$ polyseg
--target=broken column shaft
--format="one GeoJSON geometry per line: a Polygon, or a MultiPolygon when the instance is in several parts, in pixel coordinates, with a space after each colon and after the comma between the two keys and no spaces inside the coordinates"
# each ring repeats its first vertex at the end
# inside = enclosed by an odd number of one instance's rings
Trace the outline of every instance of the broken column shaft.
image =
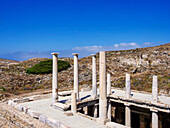
{"type": "Polygon", "coordinates": [[[94,109],[93,107],[94,111],[93,109],[94,113],[94,116],[92,117],[97,118],[97,105],[94,105],[94,109]]]}
{"type": "Polygon", "coordinates": [[[158,80],[156,75],[153,75],[152,86],[152,100],[153,102],[157,102],[158,96],[158,80]]]}
{"type": "Polygon", "coordinates": [[[79,101],[79,88],[78,75],[78,54],[76,53],[72,54],[74,55],[74,92],[77,93],[77,97],[76,97],[79,101]]]}
{"type": "MultiPolygon", "coordinates": [[[[111,95],[111,76],[108,72],[107,77],[107,94],[108,96],[111,95]]],[[[107,112],[107,117],[109,120],[110,122],[111,120],[111,102],[109,98],[108,100],[108,104],[107,109],[108,107],[107,112]]]]}
{"type": "Polygon", "coordinates": [[[96,55],[92,55],[92,98],[96,98],[97,96],[97,79],[96,76],[97,78],[96,65],[96,55]]]}
{"type": "Polygon", "coordinates": [[[130,105],[125,105],[125,126],[130,127],[131,127],[131,114],[130,105]]]}
{"type": "Polygon", "coordinates": [[[110,95],[111,93],[111,76],[108,72],[107,77],[107,95],[110,95]]]}
{"type": "Polygon", "coordinates": [[[126,73],[126,77],[125,90],[125,96],[128,100],[130,97],[131,91],[130,78],[130,74],[126,73]]]}
{"type": "Polygon", "coordinates": [[[53,71],[52,75],[53,73],[52,78],[52,103],[55,103],[58,99],[58,54],[60,53],[51,53],[53,56],[53,69],[52,73],[53,71]]]}
{"type": "MultiPolygon", "coordinates": [[[[130,105],[129,104],[125,104],[125,126],[130,127],[131,127],[131,112],[130,105]]],[[[126,73],[126,77],[125,90],[125,98],[129,99],[131,94],[131,90],[130,79],[130,74],[126,73]]]]}

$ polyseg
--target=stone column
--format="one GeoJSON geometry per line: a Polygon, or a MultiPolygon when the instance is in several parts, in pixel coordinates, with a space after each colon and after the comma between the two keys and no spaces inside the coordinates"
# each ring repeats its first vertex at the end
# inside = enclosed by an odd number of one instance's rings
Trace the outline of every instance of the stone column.
{"type": "Polygon", "coordinates": [[[111,121],[112,111],[111,102],[109,98],[108,104],[108,108],[107,117],[109,121],[111,121]]]}
{"type": "Polygon", "coordinates": [[[79,89],[78,76],[78,55],[80,54],[74,53],[73,52],[74,58],[74,92],[77,93],[77,100],[79,100],[79,89]]]}
{"type": "Polygon", "coordinates": [[[158,128],[158,111],[154,110],[150,110],[152,111],[152,128],[158,128]]]}
{"type": "Polygon", "coordinates": [[[96,65],[96,55],[92,55],[92,98],[96,98],[97,96],[97,78],[96,65]]]}
{"type": "Polygon", "coordinates": [[[152,88],[152,100],[155,104],[157,102],[158,98],[158,80],[156,75],[153,75],[152,88]]]}
{"type": "Polygon", "coordinates": [[[73,114],[77,113],[77,106],[76,99],[77,95],[76,97],[77,94],[73,91],[71,97],[71,110],[73,114]]]}
{"type": "Polygon", "coordinates": [[[126,87],[125,92],[125,96],[128,100],[130,97],[131,91],[130,78],[130,74],[126,73],[126,78],[125,89],[126,87]]]}
{"type": "Polygon", "coordinates": [[[54,104],[58,99],[58,54],[60,53],[51,53],[53,56],[53,69],[52,73],[53,71],[52,76],[52,103],[54,104]]]}
{"type": "Polygon", "coordinates": [[[106,56],[104,51],[103,51],[101,52],[100,53],[100,60],[99,67],[100,75],[99,73],[100,77],[100,89],[99,104],[99,116],[98,123],[103,124],[107,123],[106,122],[107,116],[107,94],[106,79],[106,56]]]}
{"type": "Polygon", "coordinates": [[[94,118],[97,118],[97,105],[94,105],[94,118]]]}
{"type": "Polygon", "coordinates": [[[86,106],[82,109],[84,110],[84,114],[88,115],[88,106],[86,106]]]}
{"type": "Polygon", "coordinates": [[[108,72],[107,77],[107,95],[110,95],[111,93],[111,76],[108,72]]]}
{"type": "Polygon", "coordinates": [[[116,114],[116,107],[112,107],[112,114],[113,120],[115,118],[116,114]]]}
{"type": "Polygon", "coordinates": [[[130,127],[131,127],[131,114],[130,105],[126,104],[125,105],[125,126],[130,127]]]}
{"type": "MultiPolygon", "coordinates": [[[[111,78],[109,72],[107,75],[107,94],[108,96],[111,95],[111,78]]],[[[108,103],[108,107],[107,111],[108,109],[107,113],[107,117],[110,122],[111,120],[111,102],[109,98],[108,103]]]]}
{"type": "Polygon", "coordinates": [[[144,115],[140,114],[140,128],[145,128],[145,120],[144,115]]]}
{"type": "Polygon", "coordinates": [[[139,66],[141,66],[141,57],[142,55],[140,53],[139,58],[139,66]]]}

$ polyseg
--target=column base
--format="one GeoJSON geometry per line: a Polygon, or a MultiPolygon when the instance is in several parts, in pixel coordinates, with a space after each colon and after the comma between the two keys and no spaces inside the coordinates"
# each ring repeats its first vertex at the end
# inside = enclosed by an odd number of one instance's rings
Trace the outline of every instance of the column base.
{"type": "Polygon", "coordinates": [[[104,125],[108,122],[110,122],[109,119],[103,119],[97,118],[96,122],[99,124],[104,125]]]}

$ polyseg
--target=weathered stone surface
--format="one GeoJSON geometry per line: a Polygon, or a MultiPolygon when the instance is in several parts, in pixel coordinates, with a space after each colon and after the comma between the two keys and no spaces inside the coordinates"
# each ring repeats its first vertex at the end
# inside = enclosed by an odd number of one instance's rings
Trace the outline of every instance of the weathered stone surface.
{"type": "Polygon", "coordinates": [[[47,118],[48,117],[42,114],[39,116],[39,120],[44,123],[46,123],[47,118]]]}
{"type": "Polygon", "coordinates": [[[107,122],[106,124],[107,128],[131,128],[126,126],[125,126],[114,122],[107,122]]]}
{"type": "Polygon", "coordinates": [[[73,113],[70,111],[68,111],[64,113],[66,116],[73,116],[73,113]]]}
{"type": "Polygon", "coordinates": [[[55,121],[57,120],[55,120],[51,118],[47,118],[46,121],[46,123],[50,126],[54,128],[60,128],[60,124],[62,123],[55,121]]]}

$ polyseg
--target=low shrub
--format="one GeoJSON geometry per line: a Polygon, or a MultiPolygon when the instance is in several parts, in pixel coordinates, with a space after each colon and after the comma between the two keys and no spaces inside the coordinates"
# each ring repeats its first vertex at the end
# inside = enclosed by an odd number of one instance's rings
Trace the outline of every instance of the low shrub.
{"type": "MultiPolygon", "coordinates": [[[[50,60],[42,61],[40,63],[36,64],[32,67],[26,70],[26,73],[31,74],[47,74],[52,73],[52,66],[53,62],[52,59],[48,59],[50,60]]],[[[70,67],[70,63],[66,61],[58,60],[58,72],[68,69],[70,67]]]]}

